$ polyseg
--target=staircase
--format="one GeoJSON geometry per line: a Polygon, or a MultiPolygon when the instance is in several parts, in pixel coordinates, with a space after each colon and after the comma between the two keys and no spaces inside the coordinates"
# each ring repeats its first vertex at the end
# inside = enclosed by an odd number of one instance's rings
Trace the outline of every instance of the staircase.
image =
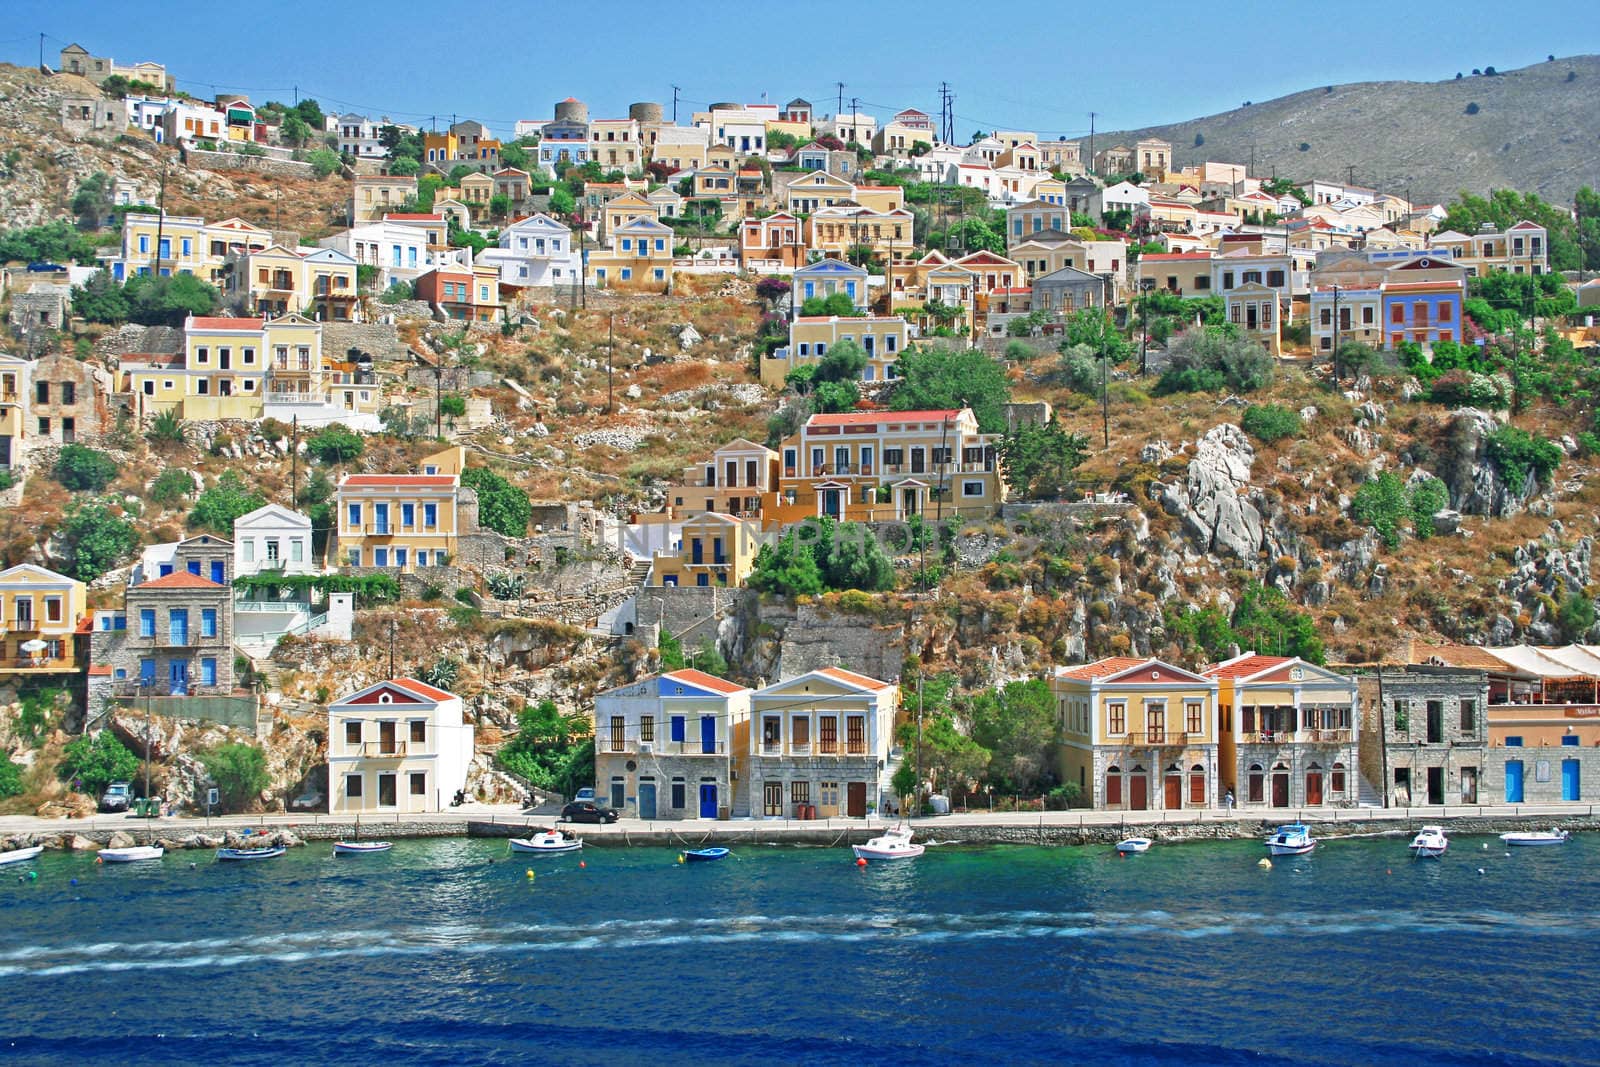
{"type": "Polygon", "coordinates": [[[1357,807],[1383,807],[1383,794],[1378,788],[1368,781],[1364,774],[1356,773],[1358,790],[1357,807]]]}
{"type": "Polygon", "coordinates": [[[652,562],[647,558],[630,557],[630,563],[627,576],[634,586],[641,586],[647,581],[652,568],[652,562]]]}

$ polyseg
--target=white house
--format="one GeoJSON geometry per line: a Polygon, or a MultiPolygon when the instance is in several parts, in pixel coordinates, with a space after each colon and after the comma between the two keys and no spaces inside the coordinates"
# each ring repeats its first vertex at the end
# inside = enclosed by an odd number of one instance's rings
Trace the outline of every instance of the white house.
{"type": "Polygon", "coordinates": [[[379,141],[379,131],[382,125],[362,115],[352,113],[337,116],[335,120],[339,153],[358,159],[385,159],[389,153],[379,141]]]}
{"type": "Polygon", "coordinates": [[[890,784],[900,754],[892,739],[899,692],[897,685],[831,666],[767,686],[750,695],[749,767],[745,772],[750,814],[764,818],[865,817],[874,810],[882,811],[892,798],[890,784]]]}
{"type": "Polygon", "coordinates": [[[695,115],[695,124],[708,130],[711,143],[727,145],[741,156],[752,155],[766,155],[766,120],[760,113],[742,109],[719,109],[695,115]]]}
{"type": "Polygon", "coordinates": [[[308,516],[280,505],[268,504],[236,519],[234,525],[234,576],[251,575],[269,571],[293,575],[313,574],[318,572],[312,553],[311,521],[308,516]]]}
{"type": "MultiPolygon", "coordinates": [[[[246,587],[235,590],[233,634],[235,643],[247,651],[264,655],[286,635],[309,635],[334,640],[350,640],[353,622],[353,593],[330,593],[325,610],[318,610],[310,589],[263,589],[246,587]]],[[[301,577],[321,573],[322,569],[314,554],[311,519],[306,515],[280,505],[268,504],[234,520],[234,577],[238,578],[267,574],[301,577]]]]}
{"type": "Polygon", "coordinates": [[[1148,215],[1150,210],[1150,196],[1148,191],[1126,180],[1096,191],[1090,198],[1091,214],[1102,221],[1106,212],[1128,210],[1135,219],[1143,215],[1148,215]]]}
{"type": "Polygon", "coordinates": [[[439,266],[459,263],[464,251],[447,249],[447,226],[443,216],[436,213],[422,214],[385,214],[381,221],[361,224],[319,240],[319,246],[338,250],[353,258],[357,264],[379,267],[379,288],[385,288],[396,281],[413,281],[422,274],[439,266]]]}
{"type": "Polygon", "coordinates": [[[578,254],[574,246],[570,228],[543,213],[537,213],[508,225],[500,231],[497,247],[484,250],[477,258],[478,264],[491,264],[499,268],[501,285],[529,287],[573,284],[578,280],[578,254]]]}
{"type": "Polygon", "coordinates": [[[443,810],[465,785],[472,755],[474,728],[463,720],[462,698],[412,678],[398,678],[379,682],[328,705],[328,734],[329,814],[415,813],[443,810]]]}

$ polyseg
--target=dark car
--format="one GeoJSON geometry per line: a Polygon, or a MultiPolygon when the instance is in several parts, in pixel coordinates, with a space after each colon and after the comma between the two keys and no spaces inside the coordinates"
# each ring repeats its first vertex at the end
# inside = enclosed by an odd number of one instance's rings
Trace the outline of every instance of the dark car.
{"type": "Polygon", "coordinates": [[[124,781],[110,783],[100,798],[99,807],[101,812],[128,812],[133,795],[131,783],[124,781]]]}
{"type": "Polygon", "coordinates": [[[620,813],[615,809],[598,805],[591,801],[568,803],[562,810],[562,819],[574,822],[609,823],[616,822],[620,817],[620,813]]]}

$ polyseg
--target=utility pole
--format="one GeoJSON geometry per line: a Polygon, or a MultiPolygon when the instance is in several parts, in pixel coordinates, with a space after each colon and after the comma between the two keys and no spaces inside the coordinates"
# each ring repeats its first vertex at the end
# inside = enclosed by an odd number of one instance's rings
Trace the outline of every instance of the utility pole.
{"type": "Polygon", "coordinates": [[[1092,111],[1089,113],[1090,123],[1089,146],[1089,154],[1086,170],[1091,176],[1094,172],[1094,154],[1095,121],[1098,114],[1092,111]]]}
{"type": "Polygon", "coordinates": [[[45,68],[43,56],[44,54],[44,46],[45,34],[42,30],[39,34],[39,69],[42,74],[45,68]]]}
{"type": "Polygon", "coordinates": [[[163,164],[159,187],[158,200],[158,227],[153,255],[152,268],[152,277],[159,277],[160,271],[161,246],[163,237],[165,213],[165,192],[168,175],[168,167],[163,164]]]}
{"type": "Polygon", "coordinates": [[[436,415],[436,438],[442,437],[442,405],[441,401],[442,387],[442,353],[436,357],[434,368],[436,384],[436,401],[435,405],[436,415]]]}
{"type": "Polygon", "coordinates": [[[1340,287],[1336,284],[1332,286],[1333,293],[1332,328],[1333,372],[1336,386],[1340,378],[1339,339],[1339,307],[1340,287]]]}
{"type": "Polygon", "coordinates": [[[608,354],[607,377],[608,392],[607,415],[611,414],[613,410],[614,391],[613,386],[614,352],[614,313],[608,313],[608,354]]]}
{"type": "MultiPolygon", "coordinates": [[[[1109,411],[1108,370],[1109,362],[1103,352],[1100,359],[1102,366],[1102,401],[1103,447],[1109,450],[1109,411]]],[[[1103,300],[1109,329],[1111,311],[1110,306],[1113,275],[1108,272],[1100,275],[1104,289],[1103,300]]]]}
{"type": "Polygon", "coordinates": [[[841,81],[836,83],[838,91],[838,99],[835,115],[837,127],[837,117],[842,114],[843,106],[843,89],[846,84],[841,81]]]}
{"type": "Polygon", "coordinates": [[[298,417],[296,413],[292,419],[292,443],[291,452],[292,466],[290,507],[295,507],[297,503],[298,477],[298,417]]]}
{"type": "Polygon", "coordinates": [[[293,104],[297,109],[298,103],[298,87],[296,85],[292,87],[293,99],[293,104]]]}
{"type": "Polygon", "coordinates": [[[917,735],[916,758],[916,783],[913,796],[914,803],[920,803],[920,792],[922,781],[922,747],[923,701],[923,673],[919,664],[917,683],[917,735]]]}
{"type": "Polygon", "coordinates": [[[859,102],[858,98],[853,96],[851,101],[852,109],[851,143],[858,143],[858,108],[859,102]]]}
{"type": "Polygon", "coordinates": [[[586,310],[587,276],[587,262],[586,239],[583,206],[580,201],[577,212],[580,247],[580,299],[582,308],[586,310]]]}
{"type": "Polygon", "coordinates": [[[388,668],[388,678],[395,678],[395,647],[396,621],[391,613],[389,624],[389,645],[388,668]]]}
{"type": "Polygon", "coordinates": [[[680,87],[675,85],[671,86],[673,94],[672,107],[673,124],[676,125],[678,118],[678,106],[680,87]]]}

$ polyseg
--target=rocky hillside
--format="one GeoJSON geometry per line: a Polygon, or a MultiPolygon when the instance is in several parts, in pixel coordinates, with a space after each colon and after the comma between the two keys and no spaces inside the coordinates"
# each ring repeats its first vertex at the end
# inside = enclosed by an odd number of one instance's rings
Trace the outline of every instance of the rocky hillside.
{"type": "Polygon", "coordinates": [[[1416,200],[1445,202],[1464,188],[1481,194],[1491,188],[1512,188],[1568,204],[1579,186],[1595,184],[1600,155],[1600,134],[1592,118],[1600,111],[1600,56],[1586,55],[1551,61],[1490,76],[1473,76],[1466,67],[1460,80],[1363,82],[1315,88],[1218,114],[1152,127],[1096,135],[1097,148],[1153,135],[1171,141],[1180,164],[1198,160],[1256,161],[1256,172],[1297,179],[1345,179],[1353,166],[1356,183],[1404,194],[1409,189],[1416,200]]]}

